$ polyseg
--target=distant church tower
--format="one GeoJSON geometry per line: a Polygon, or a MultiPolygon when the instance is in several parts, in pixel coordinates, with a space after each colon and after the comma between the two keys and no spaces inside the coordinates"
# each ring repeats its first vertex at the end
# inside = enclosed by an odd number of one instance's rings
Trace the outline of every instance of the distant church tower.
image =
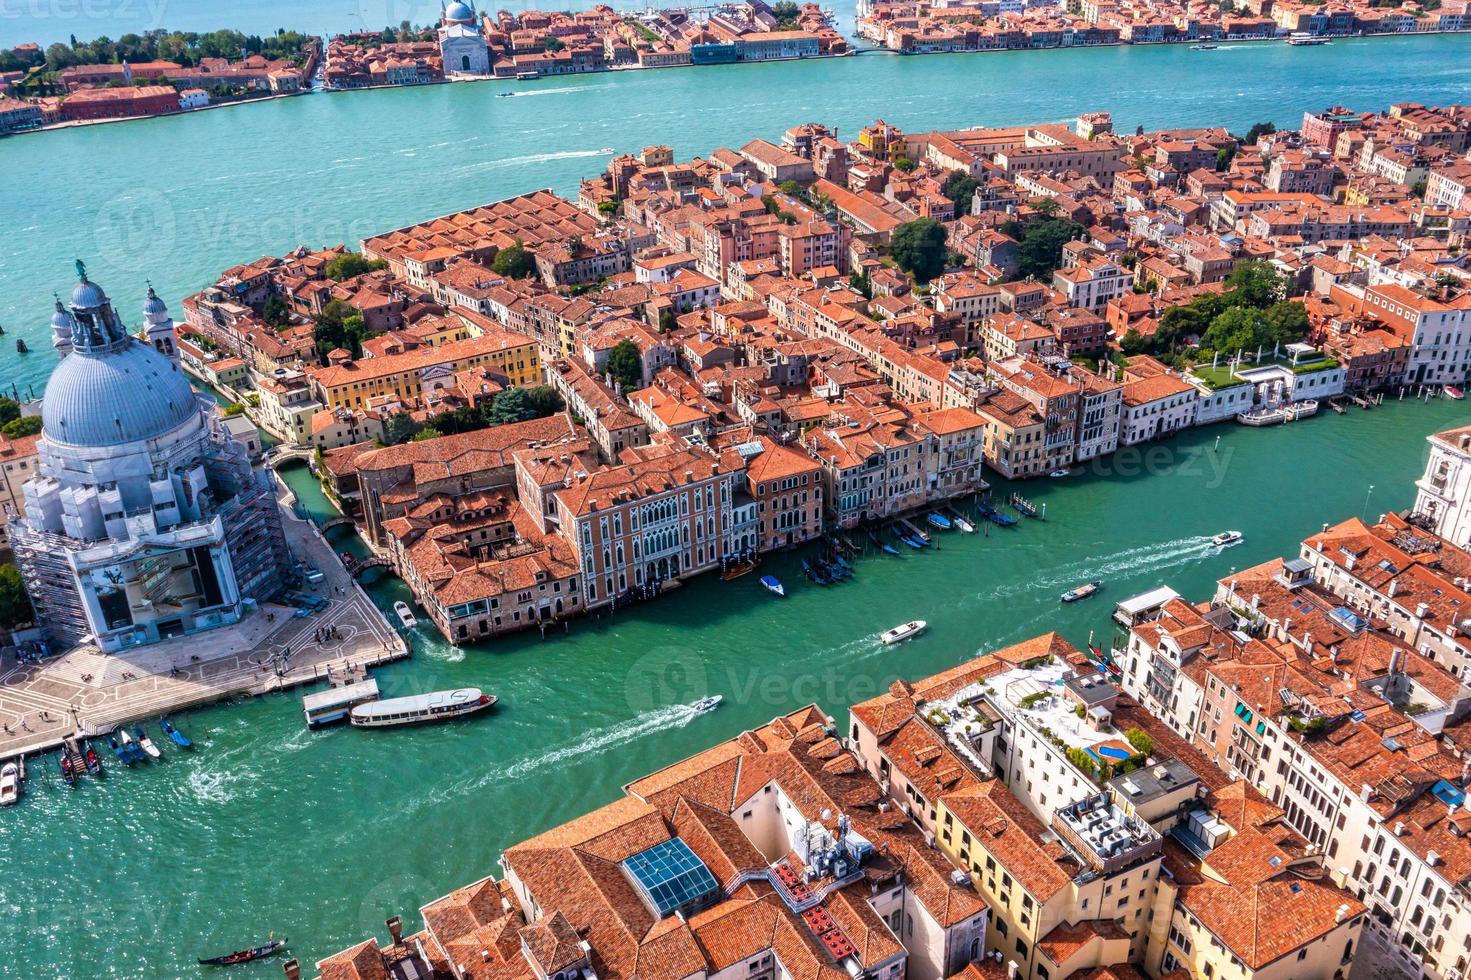
{"type": "Polygon", "coordinates": [[[143,310],[145,339],[160,353],[167,357],[177,366],[179,362],[179,354],[177,349],[175,327],[165,304],[156,294],[155,290],[150,284],[143,310]]]}

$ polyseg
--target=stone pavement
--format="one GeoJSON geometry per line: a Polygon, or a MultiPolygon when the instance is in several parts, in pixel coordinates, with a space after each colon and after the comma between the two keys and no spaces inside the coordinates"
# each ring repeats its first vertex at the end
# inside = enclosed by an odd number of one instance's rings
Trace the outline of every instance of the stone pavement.
{"type": "Polygon", "coordinates": [[[124,723],[150,718],[235,695],[260,695],[316,680],[345,665],[370,666],[408,656],[407,645],[351,577],[315,528],[283,509],[285,531],[293,554],[325,572],[326,581],[304,590],[330,600],[325,610],[297,619],[291,607],[267,603],[237,624],[114,654],[104,654],[87,644],[36,666],[18,666],[0,675],[0,759],[52,749],[71,734],[104,735],[124,723]],[[335,626],[337,636],[318,643],[315,638],[318,629],[335,626]]]}

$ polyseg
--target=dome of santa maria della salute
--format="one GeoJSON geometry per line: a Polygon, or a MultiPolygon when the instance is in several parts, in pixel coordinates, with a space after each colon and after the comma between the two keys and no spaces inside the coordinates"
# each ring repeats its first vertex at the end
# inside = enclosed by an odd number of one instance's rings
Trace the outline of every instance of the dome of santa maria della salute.
{"type": "Polygon", "coordinates": [[[103,356],[69,356],[57,367],[46,386],[42,406],[43,430],[48,441],[69,445],[102,447],[150,439],[178,427],[198,412],[196,397],[183,372],[167,358],[143,342],[131,338],[124,347],[103,356]]]}
{"type": "Polygon", "coordinates": [[[148,440],[177,428],[200,412],[195,394],[178,364],[149,344],[128,335],[101,286],[86,279],[85,270],[71,297],[70,336],[58,332],[56,343],[63,358],[48,381],[42,404],[43,433],[49,442],[78,447],[107,447],[148,440]]]}

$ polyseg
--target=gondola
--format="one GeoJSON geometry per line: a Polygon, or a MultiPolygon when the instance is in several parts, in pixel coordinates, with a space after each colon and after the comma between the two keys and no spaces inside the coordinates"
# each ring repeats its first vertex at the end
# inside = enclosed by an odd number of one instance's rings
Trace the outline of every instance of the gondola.
{"type": "Polygon", "coordinates": [[[160,720],[160,725],[161,729],[174,743],[182,748],[192,748],[193,742],[181,733],[165,718],[160,720]]]}
{"type": "Polygon", "coordinates": [[[220,956],[198,959],[199,965],[231,965],[248,962],[268,957],[286,946],[286,942],[284,938],[280,940],[270,940],[259,946],[220,956]]]}
{"type": "Polygon", "coordinates": [[[896,556],[900,554],[898,550],[880,539],[878,535],[872,531],[868,531],[868,535],[871,541],[885,553],[896,556]]]}

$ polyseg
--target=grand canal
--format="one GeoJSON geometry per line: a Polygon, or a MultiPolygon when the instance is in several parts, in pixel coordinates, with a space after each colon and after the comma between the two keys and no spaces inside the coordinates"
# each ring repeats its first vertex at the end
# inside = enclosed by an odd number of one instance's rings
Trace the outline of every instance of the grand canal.
{"type": "MultiPolygon", "coordinates": [[[[388,694],[473,684],[501,697],[495,714],[466,724],[397,733],[306,732],[297,695],[220,706],[175,719],[200,744],[196,752],[67,790],[49,763],[37,763],[24,804],[0,817],[0,913],[11,928],[0,976],[192,978],[195,955],[232,949],[275,930],[308,962],[382,929],[383,920],[491,872],[506,845],[614,797],[624,782],[811,700],[838,714],[898,676],[921,676],[984,650],[1054,628],[1078,644],[1106,630],[1112,601],[1164,582],[1197,599],[1233,569],[1286,553],[1324,521],[1408,506],[1430,432],[1468,420],[1453,402],[1398,403],[1263,431],[1216,426],[1113,461],[1075,479],[1029,485],[1049,520],[987,535],[943,536],[939,552],[861,560],[855,582],[827,590],[804,585],[791,557],[768,563],[793,589],[786,601],[771,599],[754,580],[698,580],[664,599],[542,639],[534,635],[454,650],[424,628],[414,634],[415,658],[379,675],[388,694]],[[876,632],[916,616],[932,622],[930,634],[896,651],[880,647],[876,632]],[[1099,599],[1062,608],[1058,593],[1092,578],[1108,583],[1099,599]],[[1207,538],[1225,527],[1245,531],[1247,543],[1218,555],[1207,538]],[[705,692],[726,695],[720,711],[696,717],[686,705],[705,692]]],[[[1120,126],[1295,124],[1305,108],[1462,100],[1471,89],[1471,37],[1346,41],[1315,50],[1244,44],[1198,53],[1179,46],[913,58],[871,55],[837,61],[591,76],[519,85],[506,100],[491,83],[307,97],[193,115],[24,136],[0,141],[0,315],[6,329],[0,383],[39,392],[53,363],[46,331],[51,291],[68,289],[72,258],[83,257],[132,323],[149,279],[173,306],[228,265],[303,244],[330,244],[541,186],[569,194],[612,155],[662,141],[683,157],[818,119],[849,133],[879,115],[907,129],[1065,119],[1083,110],[1112,109],[1120,126]],[[35,353],[12,352],[18,334],[35,353]]],[[[317,518],[330,513],[308,472],[298,467],[286,476],[317,518]]],[[[287,14],[309,6],[269,0],[257,15],[316,28],[287,14]]],[[[382,578],[367,587],[384,609],[406,592],[382,578]]],[[[0,39],[21,40],[26,34],[0,1],[0,39]]],[[[280,968],[266,963],[239,973],[267,977],[280,968]]],[[[82,38],[108,30],[68,24],[82,38]]]]}
{"type": "MultiPolygon", "coordinates": [[[[13,935],[0,976],[194,977],[193,956],[238,946],[271,931],[287,935],[303,960],[314,960],[369,934],[381,934],[383,920],[492,872],[505,846],[614,797],[623,783],[812,700],[838,715],[897,676],[922,676],[985,650],[1055,628],[1077,644],[1108,635],[1112,602],[1164,582],[1193,598],[1205,598],[1220,575],[1292,551],[1325,521],[1409,506],[1425,453],[1424,435],[1468,419],[1455,402],[1402,403],[1265,430],[1218,425],[1115,460],[1073,480],[1030,483],[1025,491],[1047,506],[1047,520],[988,534],[941,536],[939,552],[862,559],[854,582],[826,589],[806,584],[788,556],[767,563],[792,589],[786,601],[769,597],[751,577],[727,584],[707,576],[660,600],[541,639],[534,634],[469,649],[452,649],[423,627],[413,634],[415,658],[379,674],[389,695],[461,685],[478,685],[502,698],[494,715],[457,725],[397,732],[305,731],[297,695],[219,706],[176,719],[201,746],[192,754],[67,789],[49,764],[37,764],[24,805],[0,817],[5,849],[0,909],[13,935]],[[927,636],[897,649],[881,647],[875,633],[916,616],[933,624],[927,636]],[[1059,592],[1092,578],[1107,582],[1092,602],[1060,606],[1059,592]],[[1246,543],[1219,554],[1207,538],[1226,527],[1245,531],[1246,543]],[[696,717],[687,704],[707,692],[726,696],[720,711],[696,717]]],[[[304,466],[286,476],[316,517],[331,513],[304,466]]],[[[384,609],[407,594],[396,580],[379,579],[368,590],[384,609]]],[[[240,973],[271,976],[279,967],[260,965],[240,973]]]]}

